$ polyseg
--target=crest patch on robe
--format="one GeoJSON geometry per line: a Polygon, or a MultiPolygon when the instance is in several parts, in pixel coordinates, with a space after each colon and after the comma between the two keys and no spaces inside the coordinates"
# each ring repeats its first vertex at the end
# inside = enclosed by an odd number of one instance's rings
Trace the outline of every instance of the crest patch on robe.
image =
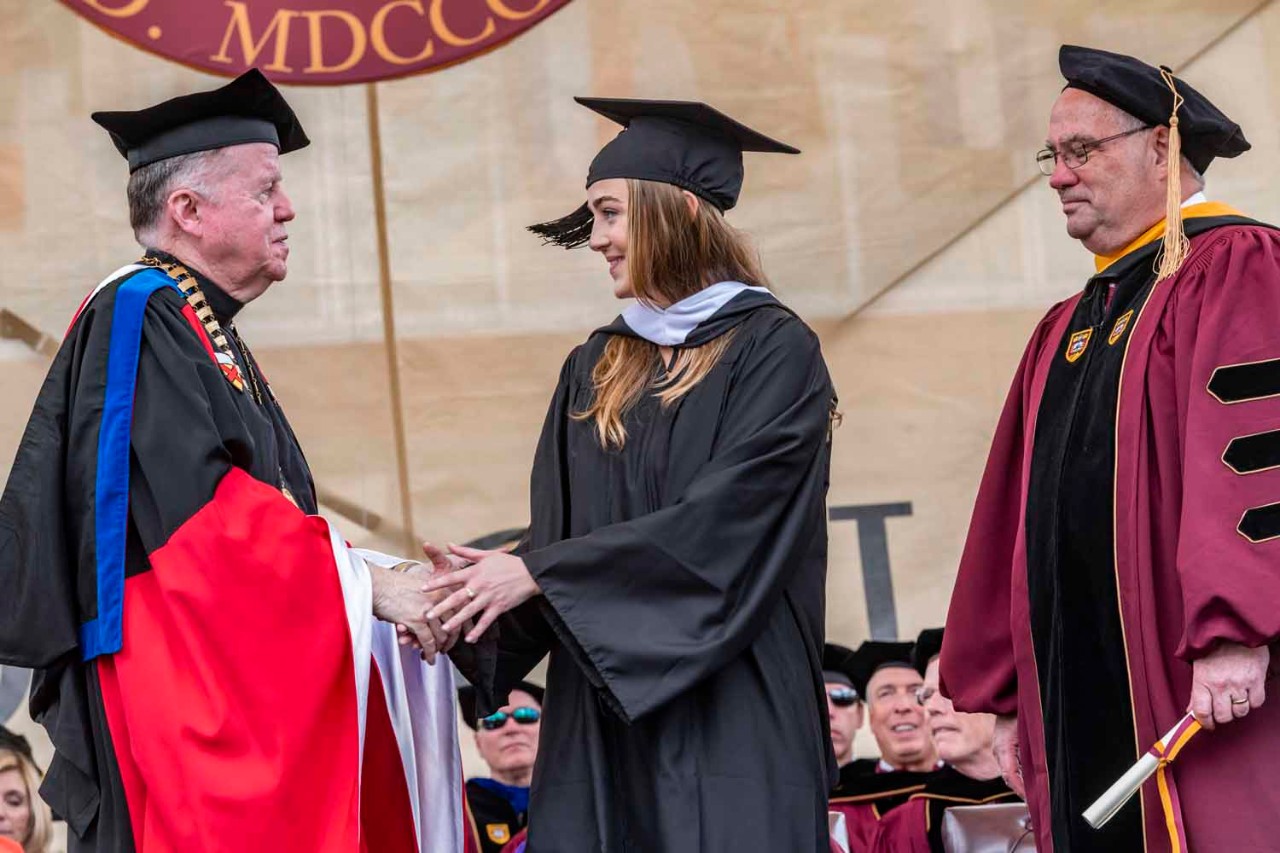
{"type": "Polygon", "coordinates": [[[244,391],[245,386],[238,366],[229,354],[221,352],[216,352],[215,357],[219,366],[228,382],[239,391],[244,391]]]}
{"type": "Polygon", "coordinates": [[[493,842],[499,844],[504,844],[510,840],[511,836],[510,829],[508,824],[487,824],[485,828],[488,838],[493,842]]]}
{"type": "Polygon", "coordinates": [[[1127,329],[1134,315],[1134,310],[1130,309],[1119,317],[1116,321],[1108,338],[1108,344],[1113,345],[1119,341],[1127,329]]]}
{"type": "Polygon", "coordinates": [[[1092,327],[1084,330],[1073,333],[1069,340],[1065,355],[1067,361],[1073,363],[1079,359],[1084,353],[1090,341],[1093,330],[1092,327]]]}

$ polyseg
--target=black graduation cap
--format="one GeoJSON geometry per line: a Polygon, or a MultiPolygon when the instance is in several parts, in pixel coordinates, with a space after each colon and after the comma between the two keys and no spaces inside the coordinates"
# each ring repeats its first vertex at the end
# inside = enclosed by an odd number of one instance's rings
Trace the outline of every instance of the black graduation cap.
{"type": "Polygon", "coordinates": [[[4,726],[0,724],[0,750],[6,750],[21,755],[35,765],[34,753],[27,738],[10,730],[4,726]]]}
{"type": "MultiPolygon", "coordinates": [[[[1060,48],[1059,65],[1068,87],[1080,89],[1106,101],[1152,126],[1169,125],[1174,103],[1173,93],[1162,77],[1161,70],[1130,56],[1073,45],[1064,45],[1060,48]]],[[[1173,81],[1183,101],[1178,112],[1182,151],[1197,171],[1203,173],[1215,157],[1231,158],[1251,149],[1241,129],[1205,97],[1180,78],[1174,77],[1173,81]]]]}
{"type": "Polygon", "coordinates": [[[944,630],[943,628],[931,628],[921,631],[915,643],[912,654],[914,668],[923,676],[929,662],[941,652],[944,630]]]}
{"type": "MultiPolygon", "coordinates": [[[[478,729],[478,719],[476,707],[476,689],[468,684],[458,688],[458,697],[459,707],[466,725],[473,730],[478,729]]],[[[520,681],[511,689],[525,692],[532,696],[541,707],[543,703],[545,690],[541,686],[525,681],[520,681]]]]}
{"type": "Polygon", "coordinates": [[[825,682],[844,684],[852,688],[854,687],[855,670],[852,663],[855,652],[844,646],[832,643],[826,643],[823,648],[822,669],[825,682]]]}
{"type": "Polygon", "coordinates": [[[138,111],[94,112],[90,118],[109,132],[118,151],[127,158],[131,173],[142,167],[168,158],[235,145],[264,142],[275,145],[281,154],[304,148],[310,142],[293,111],[277,88],[255,67],[218,89],[180,96],[138,111]]]}
{"type": "MultiPolygon", "coordinates": [[[[578,103],[623,126],[624,130],[601,150],[590,165],[586,186],[608,178],[632,178],[671,184],[692,192],[724,213],[735,207],[744,178],[743,151],[798,154],[800,150],[765,136],[702,102],[576,97],[578,103]]],[[[528,229],[544,238],[544,242],[571,248],[588,242],[592,218],[585,204],[568,217],[532,226],[528,229]]]]}
{"type": "Polygon", "coordinates": [[[913,669],[912,655],[913,643],[907,642],[867,640],[863,642],[854,653],[850,664],[854,687],[862,697],[867,697],[867,686],[873,675],[882,669],[891,668],[900,668],[913,669]]]}

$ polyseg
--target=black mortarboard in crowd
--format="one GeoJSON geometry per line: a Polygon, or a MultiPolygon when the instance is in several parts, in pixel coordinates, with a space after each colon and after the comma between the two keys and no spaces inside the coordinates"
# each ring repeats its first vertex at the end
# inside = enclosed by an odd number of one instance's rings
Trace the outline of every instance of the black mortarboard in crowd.
{"type": "Polygon", "coordinates": [[[853,677],[853,686],[863,698],[868,698],[867,685],[876,672],[888,668],[900,668],[913,669],[912,656],[913,643],[909,642],[883,641],[869,640],[863,642],[853,655],[850,666],[853,677]]]}
{"type": "MultiPolygon", "coordinates": [[[[459,707],[465,723],[471,730],[476,730],[478,726],[478,719],[476,707],[476,692],[473,686],[465,685],[458,689],[458,697],[459,707]]],[[[520,681],[511,689],[522,691],[532,696],[541,707],[543,703],[545,690],[541,686],[525,681],[520,681]]]]}
{"type": "MultiPolygon", "coordinates": [[[[798,154],[799,150],[761,134],[702,102],[576,97],[576,101],[625,128],[599,152],[590,166],[586,186],[608,178],[631,178],[671,184],[692,192],[724,213],[736,205],[744,178],[743,151],[798,154]]],[[[562,219],[529,227],[547,242],[571,248],[588,242],[593,218],[586,204],[562,219]]]]}
{"type": "Polygon", "coordinates": [[[257,69],[251,69],[220,88],[176,97],[142,110],[92,113],[91,119],[109,132],[118,151],[127,159],[131,173],[142,167],[168,158],[235,145],[262,142],[273,144],[283,154],[306,147],[309,140],[296,116],[278,89],[257,69]]]}
{"type": "Polygon", "coordinates": [[[5,750],[22,755],[34,765],[35,761],[33,751],[27,738],[10,730],[4,726],[0,724],[0,750],[5,750]]]}
{"type": "MultiPolygon", "coordinates": [[[[1159,69],[1129,56],[1073,45],[1062,45],[1059,56],[1060,71],[1067,81],[1066,87],[1080,89],[1106,101],[1152,126],[1168,126],[1173,112],[1174,95],[1159,69]]],[[[1241,128],[1206,98],[1179,77],[1172,79],[1183,101],[1178,112],[1182,152],[1199,172],[1203,173],[1213,159],[1219,157],[1231,158],[1251,149],[1241,128]]]]}
{"type": "Polygon", "coordinates": [[[855,669],[853,665],[854,651],[844,646],[832,643],[824,644],[822,664],[824,682],[842,684],[854,689],[855,669]]]}
{"type": "Polygon", "coordinates": [[[914,668],[923,676],[930,661],[940,654],[943,640],[944,628],[930,628],[920,632],[913,648],[912,657],[914,668]]]}

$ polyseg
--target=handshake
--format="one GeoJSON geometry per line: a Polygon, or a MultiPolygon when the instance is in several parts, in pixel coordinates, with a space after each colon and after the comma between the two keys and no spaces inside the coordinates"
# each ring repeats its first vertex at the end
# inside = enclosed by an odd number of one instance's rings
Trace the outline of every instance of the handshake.
{"type": "Polygon", "coordinates": [[[541,592],[521,558],[503,551],[484,551],[452,545],[446,550],[427,542],[422,546],[429,563],[412,564],[406,571],[371,566],[374,616],[382,620],[396,624],[400,645],[414,645],[429,664],[434,664],[437,654],[449,652],[466,631],[466,643],[475,644],[497,617],[541,592]]]}

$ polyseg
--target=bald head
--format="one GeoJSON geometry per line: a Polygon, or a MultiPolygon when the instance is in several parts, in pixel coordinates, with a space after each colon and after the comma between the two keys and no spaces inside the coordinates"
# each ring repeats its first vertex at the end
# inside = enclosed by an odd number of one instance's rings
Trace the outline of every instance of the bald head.
{"type": "MultiPolygon", "coordinates": [[[[1142,127],[1142,122],[1111,104],[1082,90],[1067,88],[1059,96],[1052,109],[1046,144],[1059,153],[1083,145],[1088,149],[1086,162],[1075,169],[1068,168],[1059,156],[1049,183],[1060,196],[1069,234],[1096,255],[1116,253],[1165,216],[1168,168],[1168,128],[1159,126],[1111,140],[1095,148],[1091,143],[1142,127]]],[[[1183,158],[1180,164],[1184,199],[1203,188],[1203,181],[1183,158]]]]}

